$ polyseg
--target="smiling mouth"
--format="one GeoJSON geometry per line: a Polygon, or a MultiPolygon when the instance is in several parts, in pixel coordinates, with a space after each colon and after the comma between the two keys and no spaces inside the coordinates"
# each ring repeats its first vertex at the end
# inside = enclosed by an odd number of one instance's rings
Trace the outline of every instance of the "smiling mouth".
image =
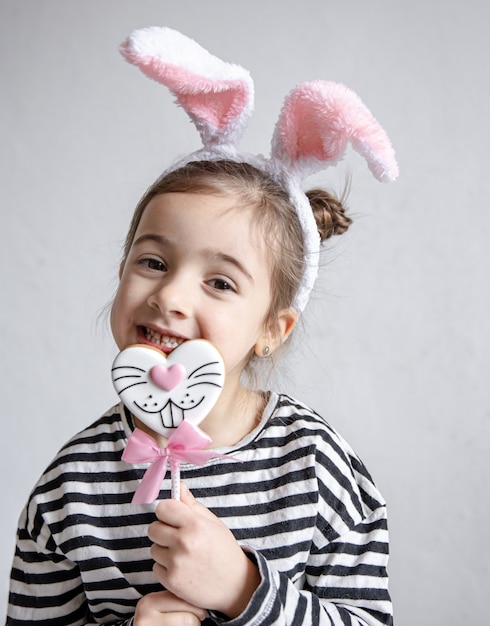
{"type": "Polygon", "coordinates": [[[186,339],[168,335],[163,335],[152,329],[147,327],[140,327],[147,341],[156,346],[163,349],[169,350],[173,350],[183,343],[186,339]]]}

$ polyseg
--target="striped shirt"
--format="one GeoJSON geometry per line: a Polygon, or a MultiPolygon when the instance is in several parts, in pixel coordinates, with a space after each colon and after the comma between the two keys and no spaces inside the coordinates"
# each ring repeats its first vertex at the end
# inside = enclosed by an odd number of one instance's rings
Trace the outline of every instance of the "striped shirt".
{"type": "MultiPolygon", "coordinates": [[[[230,528],[239,543],[259,568],[262,581],[244,612],[232,621],[211,613],[205,624],[225,622],[232,626],[365,625],[393,624],[387,577],[388,539],[385,503],[368,473],[346,442],[316,413],[288,396],[271,393],[259,426],[236,446],[219,451],[242,461],[237,463],[227,458],[214,458],[201,467],[182,463],[182,478],[195,496],[230,528]]],[[[71,439],[60,451],[36,485],[20,518],[16,550],[12,570],[7,625],[42,623],[47,626],[102,624],[130,625],[136,604],[143,595],[161,589],[152,570],[147,526],[155,519],[154,504],[134,505],[130,500],[148,464],[130,465],[120,459],[133,425],[129,413],[119,404],[92,425],[71,439]]],[[[166,476],[159,498],[169,498],[170,481],[166,476]]]]}

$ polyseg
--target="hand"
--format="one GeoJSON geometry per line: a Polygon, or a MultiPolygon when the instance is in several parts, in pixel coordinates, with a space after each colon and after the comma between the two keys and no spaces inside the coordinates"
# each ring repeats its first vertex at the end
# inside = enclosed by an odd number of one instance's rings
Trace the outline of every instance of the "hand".
{"type": "Polygon", "coordinates": [[[156,508],[157,521],[149,526],[149,538],[154,542],[151,549],[151,557],[155,560],[154,571],[160,583],[178,597],[194,606],[219,611],[231,618],[237,617],[245,608],[260,582],[260,576],[257,568],[247,557],[229,529],[213,514],[205,507],[197,502],[184,484],[181,486],[181,501],[169,500],[160,501],[156,508]]]}
{"type": "Polygon", "coordinates": [[[199,626],[206,616],[206,611],[188,604],[168,591],[160,591],[143,596],[137,604],[134,619],[134,626],[199,626]]]}

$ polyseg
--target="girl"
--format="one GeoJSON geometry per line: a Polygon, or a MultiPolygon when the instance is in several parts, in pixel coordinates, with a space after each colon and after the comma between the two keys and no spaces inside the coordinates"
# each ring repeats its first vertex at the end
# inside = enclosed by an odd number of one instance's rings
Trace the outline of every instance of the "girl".
{"type": "MultiPolygon", "coordinates": [[[[345,232],[350,222],[340,202],[320,189],[305,195],[293,184],[297,178],[291,158],[287,168],[269,167],[263,160],[230,153],[230,141],[205,145],[211,128],[229,131],[230,127],[213,117],[200,100],[198,107],[186,102],[205,140],[204,151],[190,156],[162,176],[146,193],[137,207],[127,236],[120,272],[120,283],[111,311],[112,332],[119,350],[140,342],[170,352],[187,340],[203,338],[212,342],[222,354],[226,371],[225,385],[216,405],[200,425],[223,455],[199,467],[182,464],[182,501],[169,500],[169,481],[164,481],[157,506],[130,504],[146,465],[132,466],[120,460],[126,443],[135,426],[147,432],[164,448],[166,440],[133,417],[120,403],[63,447],[33,490],[20,519],[7,624],[122,624],[171,626],[228,623],[234,626],[392,624],[386,567],[388,548],[385,504],[364,466],[343,439],[317,413],[288,396],[244,386],[244,376],[258,362],[277,357],[294,328],[315,278],[315,239],[309,226],[315,216],[317,240],[345,232]]],[[[165,29],[156,33],[164,39],[183,37],[165,29]]],[[[182,38],[194,54],[204,52],[182,38]]],[[[244,113],[235,107],[232,124],[244,113]]],[[[214,104],[221,93],[217,87],[212,95],[214,104]]],[[[162,54],[158,58],[161,79],[162,54]]]]}

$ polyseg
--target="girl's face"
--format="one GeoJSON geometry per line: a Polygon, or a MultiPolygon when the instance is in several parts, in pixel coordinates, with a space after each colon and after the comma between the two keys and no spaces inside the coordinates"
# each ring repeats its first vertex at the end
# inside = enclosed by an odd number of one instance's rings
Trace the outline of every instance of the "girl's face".
{"type": "Polygon", "coordinates": [[[274,347],[291,328],[283,313],[278,319],[280,332],[272,336],[265,323],[271,299],[270,270],[265,243],[258,238],[251,222],[252,211],[242,208],[234,208],[234,198],[203,194],[167,193],[155,197],[148,204],[139,223],[132,246],[121,270],[120,283],[111,314],[111,326],[116,343],[121,350],[135,343],[151,344],[168,353],[185,340],[200,338],[209,340],[222,354],[226,366],[227,383],[236,382],[256,347],[274,347]]]}

